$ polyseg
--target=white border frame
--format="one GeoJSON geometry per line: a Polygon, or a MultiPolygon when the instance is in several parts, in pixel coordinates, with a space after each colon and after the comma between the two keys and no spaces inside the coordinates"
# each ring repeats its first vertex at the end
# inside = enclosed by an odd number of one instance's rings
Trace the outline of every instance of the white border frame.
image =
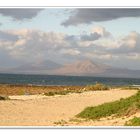
{"type": "MultiPolygon", "coordinates": [[[[140,126],[0,126],[0,129],[140,129],[140,126]]],[[[60,8],[58,9],[65,8],[73,9],[80,8],[94,8],[98,9],[102,8],[109,9],[107,8],[114,9],[112,8],[116,9],[123,8],[125,9],[130,8],[134,9],[132,8],[140,9],[140,6],[0,6],[0,10],[2,7],[3,9],[8,8],[19,8],[17,9],[24,8],[43,8],[45,9],[50,8],[48,9],[56,8],[60,8]]]]}

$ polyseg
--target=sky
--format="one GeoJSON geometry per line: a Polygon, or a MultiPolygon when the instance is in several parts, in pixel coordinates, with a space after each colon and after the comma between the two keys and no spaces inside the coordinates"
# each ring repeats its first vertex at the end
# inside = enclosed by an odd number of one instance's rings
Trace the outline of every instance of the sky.
{"type": "Polygon", "coordinates": [[[112,9],[108,8],[102,9],[98,8],[78,8],[80,9],[72,8],[19,8],[15,9],[15,8],[10,9],[5,8],[1,8],[0,11],[0,68],[5,67],[14,67],[30,63],[40,62],[44,61],[49,60],[62,64],[71,63],[75,61],[88,59],[93,61],[102,63],[117,67],[123,68],[134,69],[140,69],[140,9],[130,9],[126,8],[112,9]]]}

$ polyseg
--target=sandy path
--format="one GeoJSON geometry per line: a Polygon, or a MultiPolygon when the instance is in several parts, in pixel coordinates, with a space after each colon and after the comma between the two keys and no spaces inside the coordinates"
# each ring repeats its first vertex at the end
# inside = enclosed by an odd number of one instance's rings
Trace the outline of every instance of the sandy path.
{"type": "Polygon", "coordinates": [[[22,126],[50,126],[54,125],[54,122],[57,122],[61,120],[65,120],[67,121],[72,118],[77,114],[82,111],[85,107],[98,105],[103,103],[112,101],[117,100],[121,98],[125,98],[135,94],[138,91],[134,90],[128,90],[112,89],[114,90],[105,91],[101,91],[87,92],[80,94],[72,94],[61,96],[48,97],[44,96],[33,95],[25,96],[13,96],[9,98],[16,99],[18,100],[0,101],[0,123],[1,127],[2,125],[9,126],[7,125],[22,126]]]}

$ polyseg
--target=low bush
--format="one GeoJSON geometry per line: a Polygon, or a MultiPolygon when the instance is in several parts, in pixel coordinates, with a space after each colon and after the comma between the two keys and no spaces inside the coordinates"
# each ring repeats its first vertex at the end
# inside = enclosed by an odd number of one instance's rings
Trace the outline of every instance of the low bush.
{"type": "Polygon", "coordinates": [[[127,112],[130,107],[133,111],[133,107],[135,107],[135,109],[140,109],[140,92],[136,93],[138,94],[132,96],[125,99],[121,99],[118,101],[111,102],[102,104],[103,105],[99,105],[94,107],[89,107],[85,108],[82,112],[77,115],[77,117],[85,118],[90,119],[101,119],[99,118],[110,116],[115,114],[116,115],[123,115],[127,112]]]}
{"type": "Polygon", "coordinates": [[[140,118],[138,117],[134,117],[134,118],[130,120],[125,123],[125,126],[140,126],[140,118]]]}

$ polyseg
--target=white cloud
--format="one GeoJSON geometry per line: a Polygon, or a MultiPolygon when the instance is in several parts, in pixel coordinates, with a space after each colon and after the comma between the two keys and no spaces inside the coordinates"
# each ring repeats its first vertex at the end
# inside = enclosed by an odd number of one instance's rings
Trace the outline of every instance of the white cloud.
{"type": "Polygon", "coordinates": [[[136,60],[140,60],[140,53],[131,53],[125,56],[127,59],[136,60]]]}
{"type": "MultiPolygon", "coordinates": [[[[38,59],[42,59],[50,52],[56,51],[57,49],[65,47],[69,45],[65,39],[64,40],[65,36],[63,33],[45,32],[44,32],[37,30],[31,30],[24,29],[20,30],[10,30],[3,32],[6,33],[9,38],[8,34],[11,37],[11,36],[15,36],[18,38],[15,40],[0,40],[0,47],[8,51],[6,52],[14,58],[19,59],[24,59],[29,61],[38,59]]],[[[6,36],[5,37],[6,39],[6,36]]]]}
{"type": "Polygon", "coordinates": [[[111,35],[110,32],[106,31],[106,29],[104,27],[100,26],[96,26],[91,29],[91,33],[97,33],[101,35],[103,37],[107,37],[111,35]]]}
{"type": "Polygon", "coordinates": [[[123,45],[133,49],[134,48],[136,47],[137,40],[140,35],[140,34],[139,34],[136,32],[130,32],[127,36],[122,39],[122,43],[123,45]]]}
{"type": "Polygon", "coordinates": [[[2,39],[0,39],[0,50],[4,51],[6,55],[11,57],[14,59],[21,60],[26,62],[31,61],[38,61],[51,58],[56,59],[62,58],[65,59],[71,59],[72,57],[75,59],[79,57],[80,58],[85,57],[102,60],[112,60],[120,59],[124,58],[130,60],[139,60],[140,56],[140,34],[136,32],[130,32],[128,35],[121,38],[113,38],[113,35],[107,31],[104,27],[98,27],[98,26],[93,28],[89,35],[91,35],[91,33],[95,33],[100,34],[101,37],[97,38],[96,40],[87,38],[87,40],[81,40],[81,36],[73,36],[75,35],[70,36],[66,34],[53,32],[45,32],[38,30],[27,30],[29,29],[13,30],[1,31],[0,33],[2,37],[2,39]],[[62,57],[65,56],[65,58],[62,57]]]}
{"type": "Polygon", "coordinates": [[[64,54],[75,55],[79,55],[80,53],[80,51],[76,49],[63,49],[59,51],[61,52],[60,53],[64,54]]]}
{"type": "Polygon", "coordinates": [[[113,58],[112,54],[104,52],[99,52],[95,51],[93,52],[89,52],[85,53],[85,56],[89,58],[93,58],[91,59],[95,58],[101,60],[109,60],[113,58]]]}
{"type": "Polygon", "coordinates": [[[96,26],[94,27],[90,30],[90,34],[86,35],[82,35],[81,38],[82,36],[81,40],[78,41],[78,45],[82,47],[95,47],[97,45],[103,47],[108,47],[108,48],[113,45],[114,46],[116,47],[116,43],[114,42],[113,37],[110,32],[106,31],[106,29],[104,27],[100,26],[96,26]]]}

